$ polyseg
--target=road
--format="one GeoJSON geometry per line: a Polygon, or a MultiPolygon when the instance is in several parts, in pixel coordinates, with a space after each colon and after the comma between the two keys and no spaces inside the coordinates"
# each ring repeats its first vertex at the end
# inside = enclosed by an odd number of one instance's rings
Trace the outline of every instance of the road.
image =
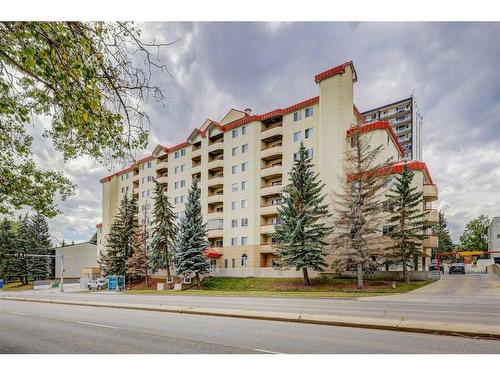
{"type": "Polygon", "coordinates": [[[287,353],[291,354],[306,353],[500,353],[500,341],[375,330],[241,319],[116,309],[0,300],[0,353],[220,353],[258,354],[287,353]]]}
{"type": "Polygon", "coordinates": [[[287,312],[353,316],[377,318],[391,318],[426,321],[438,321],[454,323],[477,323],[500,326],[500,282],[491,275],[477,274],[465,275],[445,275],[443,279],[430,285],[410,293],[391,296],[350,299],[315,299],[240,297],[215,297],[166,294],[160,295],[137,295],[117,294],[113,292],[89,293],[64,293],[37,291],[17,293],[0,293],[0,295],[23,296],[37,296],[45,298],[51,298],[106,302],[114,302],[213,308],[287,312]]]}

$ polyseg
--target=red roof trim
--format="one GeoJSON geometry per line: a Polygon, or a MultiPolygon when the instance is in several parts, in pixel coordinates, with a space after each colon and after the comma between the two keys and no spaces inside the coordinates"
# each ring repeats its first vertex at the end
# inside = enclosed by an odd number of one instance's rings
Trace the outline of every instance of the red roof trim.
{"type": "Polygon", "coordinates": [[[360,134],[376,130],[387,130],[393,142],[397,148],[400,155],[404,155],[404,150],[398,140],[396,135],[393,130],[388,121],[378,121],[366,124],[362,124],[357,126],[352,127],[346,131],[346,135],[349,137],[353,135],[358,133],[360,134]]]}
{"type": "Polygon", "coordinates": [[[120,170],[112,174],[102,178],[99,182],[104,183],[111,181],[112,177],[115,176],[119,176],[131,171],[135,168],[146,162],[151,161],[157,159],[153,156],[152,155],[148,156],[138,160],[130,166],[120,170]]]}
{"type": "Polygon", "coordinates": [[[337,66],[329,69],[316,75],[315,78],[315,82],[318,83],[325,79],[333,76],[338,74],[342,74],[345,73],[345,68],[350,65],[353,73],[353,82],[357,82],[357,75],[352,61],[349,61],[337,66]]]}
{"type": "MultiPolygon", "coordinates": [[[[402,172],[405,165],[411,170],[418,171],[422,171],[426,176],[429,184],[434,185],[434,183],[426,165],[426,163],[421,161],[401,161],[390,164],[388,167],[384,167],[372,172],[366,172],[369,173],[379,173],[383,175],[387,173],[390,174],[398,174],[402,172]]],[[[357,175],[349,175],[348,180],[352,181],[357,175]]]]}
{"type": "Polygon", "coordinates": [[[356,105],[353,104],[353,110],[356,117],[360,123],[364,123],[365,121],[365,116],[364,116],[361,114],[356,106],[356,105]]]}

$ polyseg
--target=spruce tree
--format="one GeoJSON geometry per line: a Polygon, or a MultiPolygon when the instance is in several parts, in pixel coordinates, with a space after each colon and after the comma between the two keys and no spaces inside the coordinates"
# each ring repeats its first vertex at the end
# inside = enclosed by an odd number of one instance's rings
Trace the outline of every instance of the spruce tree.
{"type": "Polygon", "coordinates": [[[149,266],[148,263],[148,256],[145,245],[144,236],[142,229],[138,226],[136,226],[134,233],[132,237],[132,242],[131,246],[132,250],[132,254],[126,261],[127,274],[132,278],[145,278],[146,286],[149,286],[148,273],[149,266]]]}
{"type": "Polygon", "coordinates": [[[402,172],[396,177],[396,181],[389,193],[386,195],[390,200],[393,206],[393,213],[387,222],[393,225],[388,236],[393,240],[393,244],[388,249],[389,253],[388,255],[402,264],[403,268],[404,279],[408,284],[409,278],[408,267],[416,263],[421,252],[421,245],[426,236],[424,232],[427,227],[424,218],[423,205],[424,203],[422,191],[418,191],[416,186],[412,187],[411,184],[415,173],[405,165],[402,172]]]}
{"type": "Polygon", "coordinates": [[[453,243],[449,231],[444,213],[441,209],[438,216],[438,221],[434,227],[434,230],[438,237],[438,246],[432,249],[432,255],[434,259],[438,253],[449,252],[453,251],[453,243]]]}
{"type": "Polygon", "coordinates": [[[94,233],[90,239],[89,242],[91,244],[97,245],[97,232],[94,232],[94,233]]]}
{"type": "Polygon", "coordinates": [[[33,255],[32,257],[28,256],[28,269],[29,273],[33,279],[45,279],[50,273],[50,260],[51,258],[46,255],[54,255],[55,250],[50,238],[48,224],[45,217],[39,213],[35,213],[30,219],[29,226],[29,234],[30,252],[26,255],[33,255]]]}
{"type": "Polygon", "coordinates": [[[188,193],[184,216],[180,219],[179,234],[175,245],[174,258],[174,264],[177,274],[182,275],[189,275],[194,273],[198,287],[201,287],[200,279],[200,275],[209,272],[210,268],[208,261],[204,254],[204,250],[208,249],[209,243],[207,237],[207,232],[206,225],[203,221],[200,195],[201,193],[196,179],[193,179],[192,185],[188,193]]]}
{"type": "Polygon", "coordinates": [[[372,257],[381,251],[378,239],[374,237],[380,229],[384,194],[389,172],[388,161],[382,163],[376,162],[383,150],[382,144],[372,149],[371,138],[355,133],[347,140],[350,144],[344,155],[344,170],[342,190],[335,193],[335,215],[334,219],[335,231],[332,242],[335,261],[331,266],[339,271],[345,270],[350,264],[356,266],[358,288],[364,288],[364,273],[374,265],[372,257]]]}
{"type": "MultiPolygon", "coordinates": [[[[32,253],[32,247],[33,243],[30,237],[31,233],[30,222],[28,214],[23,215],[25,216],[20,216],[18,222],[17,233],[15,241],[16,254],[21,252],[27,254],[25,255],[32,253]]],[[[28,284],[30,277],[30,268],[28,257],[23,258],[17,258],[17,269],[19,278],[23,284],[28,284]]]]}
{"type": "Polygon", "coordinates": [[[125,275],[126,270],[125,259],[126,261],[125,250],[128,245],[128,240],[125,235],[125,225],[127,213],[130,206],[128,195],[126,193],[121,200],[118,212],[114,219],[114,221],[106,238],[106,253],[101,252],[98,262],[102,272],[105,276],[114,275],[125,275]]]}
{"type": "Polygon", "coordinates": [[[7,282],[22,278],[22,267],[21,260],[14,255],[18,252],[17,245],[18,244],[17,237],[16,222],[4,218],[0,223],[0,278],[7,282]]]}
{"type": "Polygon", "coordinates": [[[302,270],[305,285],[311,285],[308,273],[308,268],[317,271],[323,271],[323,267],[327,266],[325,259],[326,253],[324,249],[325,244],[324,240],[333,229],[324,222],[331,216],[328,210],[328,205],[323,203],[325,196],[322,192],[324,185],[319,179],[319,175],[314,172],[312,163],[307,154],[305,147],[301,142],[297,157],[289,174],[290,183],[284,187],[281,194],[283,203],[278,209],[278,216],[281,220],[281,224],[277,225],[273,234],[273,238],[276,243],[277,252],[283,266],[295,268],[297,271],[302,270]]]}
{"type": "Polygon", "coordinates": [[[178,230],[176,222],[176,217],[173,211],[173,207],[164,193],[162,185],[155,181],[154,209],[153,210],[152,234],[151,251],[149,259],[151,271],[155,273],[159,270],[163,269],[167,271],[167,277],[171,276],[170,272],[172,253],[178,230]]]}

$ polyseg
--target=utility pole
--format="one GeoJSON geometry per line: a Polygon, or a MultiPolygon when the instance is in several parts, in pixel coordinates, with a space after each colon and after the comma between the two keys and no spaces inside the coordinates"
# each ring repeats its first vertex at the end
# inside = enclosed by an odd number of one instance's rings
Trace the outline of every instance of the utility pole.
{"type": "MultiPolygon", "coordinates": [[[[55,237],[51,235],[51,237],[55,239],[60,245],[61,251],[61,269],[60,288],[60,292],[64,292],[64,238],[62,243],[55,237]]],[[[55,253],[54,256],[55,257],[56,257],[55,253]]]]}

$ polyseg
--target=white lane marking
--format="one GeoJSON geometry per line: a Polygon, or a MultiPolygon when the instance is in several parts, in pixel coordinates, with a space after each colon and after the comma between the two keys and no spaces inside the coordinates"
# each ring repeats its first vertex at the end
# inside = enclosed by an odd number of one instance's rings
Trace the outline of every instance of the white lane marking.
{"type": "Polygon", "coordinates": [[[111,326],[98,324],[94,323],[79,321],[76,323],[80,324],[92,326],[106,328],[114,329],[118,329],[118,327],[111,326]]]}
{"type": "Polygon", "coordinates": [[[27,316],[31,316],[33,315],[25,313],[19,312],[10,312],[13,314],[27,316]]]}
{"type": "Polygon", "coordinates": [[[252,350],[265,353],[274,354],[285,354],[283,353],[272,351],[265,350],[259,349],[254,349],[252,350]]]}

